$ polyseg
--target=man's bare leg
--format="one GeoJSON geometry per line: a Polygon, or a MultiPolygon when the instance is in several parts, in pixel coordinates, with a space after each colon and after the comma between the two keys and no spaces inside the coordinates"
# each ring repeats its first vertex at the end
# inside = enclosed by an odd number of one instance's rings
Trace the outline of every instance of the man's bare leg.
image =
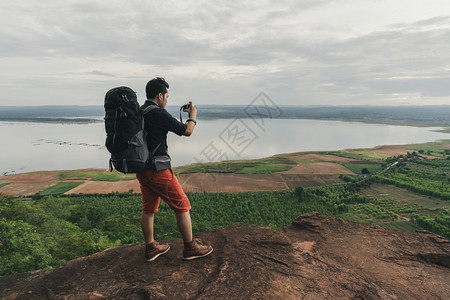
{"type": "Polygon", "coordinates": [[[184,242],[192,242],[193,238],[192,230],[192,226],[191,219],[189,211],[184,213],[176,214],[177,222],[178,227],[181,234],[184,242]]]}
{"type": "Polygon", "coordinates": [[[141,218],[141,226],[146,244],[151,244],[154,240],[154,232],[153,228],[154,220],[154,213],[142,213],[141,218]]]}
{"type": "Polygon", "coordinates": [[[170,246],[167,244],[160,244],[154,240],[154,233],[153,229],[154,219],[154,213],[142,213],[141,218],[141,226],[144,236],[146,245],[145,258],[148,261],[154,261],[158,257],[163,254],[170,250],[170,246]]]}
{"type": "Polygon", "coordinates": [[[190,260],[207,256],[213,252],[213,249],[211,245],[204,245],[199,241],[193,241],[192,226],[191,219],[189,211],[181,214],[177,214],[177,221],[178,227],[183,238],[184,243],[183,258],[185,260],[190,260]]]}

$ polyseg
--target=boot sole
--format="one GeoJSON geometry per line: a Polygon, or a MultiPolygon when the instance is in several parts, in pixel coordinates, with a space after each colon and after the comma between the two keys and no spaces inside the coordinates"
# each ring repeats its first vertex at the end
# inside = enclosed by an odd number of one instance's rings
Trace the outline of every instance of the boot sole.
{"type": "Polygon", "coordinates": [[[183,260],[191,260],[204,257],[207,256],[213,252],[213,249],[210,249],[212,250],[207,253],[202,255],[196,256],[183,257],[183,260]]]}
{"type": "Polygon", "coordinates": [[[149,259],[146,259],[146,261],[150,262],[155,260],[155,259],[161,255],[165,254],[166,253],[170,250],[170,245],[169,248],[163,252],[160,253],[149,259]]]}

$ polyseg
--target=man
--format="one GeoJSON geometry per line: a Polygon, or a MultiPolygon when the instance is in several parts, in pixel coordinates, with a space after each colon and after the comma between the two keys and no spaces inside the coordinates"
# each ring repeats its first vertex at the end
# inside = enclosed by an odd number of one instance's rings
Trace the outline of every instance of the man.
{"type": "MultiPolygon", "coordinates": [[[[191,207],[189,200],[183,191],[176,177],[170,169],[158,171],[149,169],[136,175],[141,187],[143,207],[142,209],[141,226],[144,235],[146,246],[145,255],[146,261],[153,261],[159,256],[169,251],[170,247],[168,244],[161,244],[155,241],[153,232],[154,216],[157,211],[161,198],[167,203],[176,214],[177,224],[184,242],[183,259],[188,260],[195,259],[209,255],[213,250],[212,246],[208,245],[202,245],[199,240],[193,240],[191,217],[189,211],[191,207]]],[[[187,112],[189,113],[189,118],[184,125],[173,117],[164,109],[167,104],[169,84],[162,78],[158,77],[149,81],[146,86],[146,94],[147,100],[142,108],[154,105],[158,107],[148,112],[144,117],[145,130],[148,134],[147,139],[149,151],[155,151],[155,156],[162,155],[168,155],[167,134],[170,131],[178,135],[190,136],[193,132],[196,125],[197,109],[190,101],[190,107],[187,112]]]]}

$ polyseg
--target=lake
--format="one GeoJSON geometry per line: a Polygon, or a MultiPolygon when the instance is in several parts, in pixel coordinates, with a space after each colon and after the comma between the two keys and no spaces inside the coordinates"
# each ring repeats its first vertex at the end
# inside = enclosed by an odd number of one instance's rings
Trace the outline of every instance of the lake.
{"type": "MultiPolygon", "coordinates": [[[[437,128],[426,128],[332,121],[295,119],[268,119],[255,121],[251,119],[235,119],[199,120],[193,135],[189,137],[179,137],[169,132],[168,143],[174,166],[200,162],[217,161],[231,159],[245,159],[260,158],[282,153],[314,151],[339,150],[353,148],[368,148],[381,145],[395,145],[430,142],[442,139],[450,139],[450,134],[431,131],[437,128]]],[[[109,153],[104,146],[105,135],[103,123],[79,124],[56,124],[40,123],[0,122],[0,138],[2,142],[0,161],[0,173],[21,173],[30,171],[93,168],[108,168],[109,153]]]]}

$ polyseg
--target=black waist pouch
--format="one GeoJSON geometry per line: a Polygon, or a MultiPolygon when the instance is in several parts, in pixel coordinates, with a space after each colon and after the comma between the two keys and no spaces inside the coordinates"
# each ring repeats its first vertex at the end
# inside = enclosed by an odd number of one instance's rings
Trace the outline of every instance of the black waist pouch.
{"type": "Polygon", "coordinates": [[[171,169],[171,160],[170,156],[166,155],[161,155],[163,156],[153,156],[151,160],[151,169],[154,170],[159,171],[169,169],[171,169]]]}

